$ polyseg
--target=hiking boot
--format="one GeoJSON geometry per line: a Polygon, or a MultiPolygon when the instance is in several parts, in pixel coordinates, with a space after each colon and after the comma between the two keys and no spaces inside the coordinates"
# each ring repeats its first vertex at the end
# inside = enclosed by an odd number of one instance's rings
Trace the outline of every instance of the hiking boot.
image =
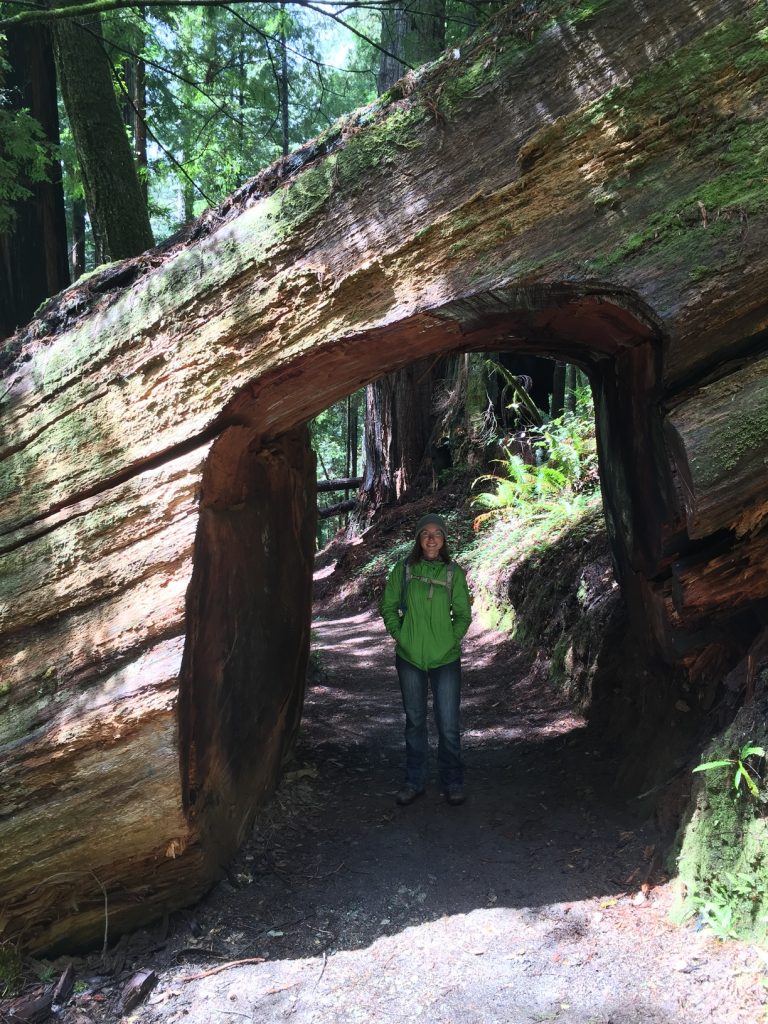
{"type": "Polygon", "coordinates": [[[416,800],[419,796],[424,795],[425,789],[418,790],[410,786],[407,785],[396,794],[396,803],[401,806],[407,806],[416,800]]]}
{"type": "Polygon", "coordinates": [[[448,804],[452,806],[457,806],[463,804],[466,798],[462,787],[453,787],[446,791],[446,799],[448,804]]]}

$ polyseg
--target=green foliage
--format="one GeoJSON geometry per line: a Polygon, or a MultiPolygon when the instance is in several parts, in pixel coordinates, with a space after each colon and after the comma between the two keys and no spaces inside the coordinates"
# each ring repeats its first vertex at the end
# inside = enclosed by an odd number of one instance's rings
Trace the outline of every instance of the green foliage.
{"type": "MultiPolygon", "coordinates": [[[[329,407],[312,420],[309,425],[312,446],[318,457],[318,477],[336,478],[348,476],[353,467],[348,464],[348,437],[349,411],[361,426],[364,408],[366,390],[362,389],[350,396],[351,409],[348,408],[348,400],[344,399],[329,407]]],[[[362,427],[359,427],[357,443],[357,466],[361,465],[363,444],[362,427]]]]}
{"type": "Polygon", "coordinates": [[[683,920],[696,914],[717,937],[765,940],[768,935],[768,879],[766,855],[768,848],[768,818],[764,812],[768,797],[762,772],[762,761],[765,756],[764,722],[754,708],[745,708],[724,735],[712,744],[712,755],[696,768],[702,780],[690,818],[682,827],[677,861],[681,888],[680,896],[672,911],[674,919],[683,920]],[[759,742],[749,738],[758,734],[759,742]]]}
{"type": "MultiPolygon", "coordinates": [[[[10,97],[7,90],[0,89],[0,232],[6,232],[12,228],[14,217],[13,204],[32,196],[28,185],[45,180],[47,176],[47,167],[52,155],[51,147],[46,141],[42,128],[26,109],[13,109],[10,97]]],[[[7,65],[0,55],[0,82],[7,65]]],[[[0,45],[4,41],[0,35],[0,45]]]]}
{"type": "Polygon", "coordinates": [[[765,758],[766,753],[763,747],[749,743],[743,745],[735,757],[704,762],[692,770],[698,772],[724,768],[735,768],[733,779],[733,785],[736,793],[743,792],[740,788],[743,780],[747,790],[752,797],[763,802],[768,802],[768,794],[760,790],[764,780],[758,771],[755,763],[752,759],[756,760],[765,758]]]}
{"type": "MultiPolygon", "coordinates": [[[[162,239],[211,206],[219,203],[270,162],[323,131],[342,115],[374,98],[377,55],[375,47],[322,12],[308,7],[254,2],[230,8],[214,6],[145,7],[115,11],[103,16],[104,41],[112,64],[116,95],[128,121],[134,114],[129,78],[140,60],[146,85],[147,167],[148,201],[155,238],[162,239]],[[281,95],[285,87],[288,107],[287,137],[283,138],[281,95]]],[[[78,165],[64,115],[62,149],[68,203],[82,195],[78,165]]],[[[378,37],[378,11],[348,11],[345,21],[364,36],[378,37]]]]}
{"type": "Polygon", "coordinates": [[[567,477],[557,469],[546,464],[533,466],[526,464],[520,456],[512,453],[505,447],[506,459],[497,461],[502,467],[503,475],[488,474],[477,478],[475,483],[490,483],[495,487],[494,491],[480,493],[473,498],[473,504],[496,511],[526,505],[532,510],[542,503],[546,504],[554,495],[558,494],[566,487],[567,477]]]}
{"type": "MultiPolygon", "coordinates": [[[[559,510],[566,518],[580,506],[574,500],[579,493],[597,482],[597,457],[591,395],[588,388],[581,388],[577,396],[576,413],[568,412],[531,433],[537,458],[536,464],[530,465],[519,455],[512,453],[508,446],[504,446],[505,458],[496,462],[502,468],[499,473],[482,475],[475,480],[475,485],[489,485],[494,489],[479,493],[472,500],[475,505],[489,510],[488,516],[510,510],[527,519],[543,516],[550,517],[559,510]]],[[[480,526],[487,516],[479,516],[475,526],[480,526]]]]}
{"type": "Polygon", "coordinates": [[[715,937],[723,941],[741,938],[744,933],[739,924],[739,904],[753,905],[760,899],[760,892],[754,875],[743,872],[726,872],[721,880],[712,880],[707,898],[694,899],[693,903],[702,921],[715,937]]]}
{"type": "MultiPolygon", "coordinates": [[[[363,448],[364,433],[363,428],[365,389],[362,389],[329,407],[312,420],[309,425],[311,443],[318,460],[317,474],[318,480],[344,478],[360,474],[364,459],[363,448]]],[[[335,533],[345,514],[318,521],[318,547],[323,547],[335,533]]],[[[325,492],[319,496],[319,505],[330,505],[344,499],[343,492],[325,492]]]]}
{"type": "Polygon", "coordinates": [[[53,963],[49,961],[39,960],[33,960],[29,965],[34,973],[34,976],[41,982],[45,984],[49,984],[55,980],[57,976],[57,970],[53,963]]]}
{"type": "Polygon", "coordinates": [[[162,150],[154,154],[150,183],[169,230],[229,194],[282,153],[284,144],[290,149],[312,137],[344,113],[372,98],[374,80],[367,66],[350,71],[336,65],[333,60],[354,61],[359,51],[347,41],[339,26],[308,8],[245,2],[230,10],[214,7],[155,8],[143,26],[147,32],[142,54],[147,60],[148,101],[154,133],[162,150]],[[287,87],[288,137],[283,139],[281,113],[282,88],[287,87]]]}
{"type": "Polygon", "coordinates": [[[359,572],[362,576],[376,576],[388,573],[397,562],[407,556],[413,547],[413,538],[409,538],[394,545],[386,551],[375,555],[360,567],[359,572]]]}
{"type": "MultiPolygon", "coordinates": [[[[472,498],[472,505],[487,510],[476,517],[473,525],[478,539],[461,555],[473,575],[479,614],[483,622],[495,628],[514,629],[519,639],[523,639],[522,626],[509,604],[506,590],[498,590],[510,565],[548,548],[585,519],[592,523],[592,516],[600,511],[593,405],[589,387],[575,389],[575,412],[569,412],[536,428],[525,431],[522,435],[535,453],[534,465],[503,445],[504,458],[496,462],[500,471],[478,477],[473,484],[487,488],[472,498]]],[[[556,651],[555,666],[557,670],[557,657],[565,652],[556,651]]]]}
{"type": "Polygon", "coordinates": [[[525,389],[521,379],[502,364],[489,359],[484,362],[489,375],[494,375],[501,378],[502,386],[500,402],[508,410],[512,411],[521,421],[537,426],[541,425],[544,419],[544,413],[535,404],[525,389]]]}

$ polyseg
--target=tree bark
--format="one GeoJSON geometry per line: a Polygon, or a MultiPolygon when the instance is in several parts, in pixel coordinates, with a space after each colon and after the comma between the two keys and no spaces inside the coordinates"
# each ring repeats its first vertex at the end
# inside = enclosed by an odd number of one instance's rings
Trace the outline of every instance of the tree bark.
{"type": "Polygon", "coordinates": [[[763,357],[721,374],[720,378],[697,389],[672,408],[667,421],[668,443],[682,492],[689,535],[693,538],[704,537],[723,527],[732,526],[739,535],[752,531],[762,521],[762,500],[765,489],[765,468],[768,462],[768,358],[763,357]]]}
{"type": "MultiPolygon", "coordinates": [[[[33,196],[16,204],[14,225],[0,239],[0,338],[8,337],[19,325],[26,323],[43,300],[69,284],[66,225],[61,170],[58,160],[52,159],[48,165],[49,181],[27,183],[33,196]]],[[[26,109],[41,124],[46,140],[56,146],[60,143],[54,62],[50,33],[47,27],[25,27],[10,28],[7,35],[7,51],[10,68],[5,84],[13,109],[26,109]]]]}
{"type": "Polygon", "coordinates": [[[96,16],[85,21],[65,20],[56,22],[54,28],[54,49],[61,92],[71,127],[84,184],[86,202],[96,245],[97,262],[120,259],[136,255],[153,245],[153,239],[146,204],[113,87],[111,67],[103,46],[100,17],[96,16]]]}
{"type": "Polygon", "coordinates": [[[445,0],[418,0],[414,3],[391,3],[382,7],[380,39],[381,52],[377,82],[377,90],[380,95],[387,91],[410,68],[416,68],[438,56],[445,46],[445,0]]]}
{"type": "Polygon", "coordinates": [[[553,382],[553,387],[550,410],[551,417],[555,419],[563,415],[565,408],[566,384],[566,364],[560,361],[556,361],[553,382]]]}
{"type": "Polygon", "coordinates": [[[147,141],[147,128],[146,124],[147,110],[146,65],[143,59],[137,58],[135,69],[135,82],[134,103],[135,107],[134,128],[134,159],[139,172],[139,181],[141,190],[145,203],[148,203],[148,164],[147,141]]]}
{"type": "Polygon", "coordinates": [[[573,364],[566,364],[565,379],[564,410],[572,414],[575,413],[576,405],[577,367],[573,364]]]}

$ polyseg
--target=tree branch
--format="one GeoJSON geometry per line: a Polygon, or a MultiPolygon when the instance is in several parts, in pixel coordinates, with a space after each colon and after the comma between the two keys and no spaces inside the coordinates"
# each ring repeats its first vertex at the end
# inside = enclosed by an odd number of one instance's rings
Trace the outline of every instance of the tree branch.
{"type": "MultiPolygon", "coordinates": [[[[38,4],[30,4],[22,0],[6,0],[5,7],[29,7],[33,8],[0,20],[0,30],[19,24],[41,23],[76,17],[80,17],[140,6],[139,0],[85,0],[81,3],[63,7],[44,7],[38,4]]],[[[153,0],[152,7],[220,7],[224,5],[222,0],[153,0]]],[[[344,7],[374,10],[380,10],[397,2],[397,0],[353,0],[344,7]]],[[[296,6],[303,6],[318,10],[313,5],[303,0],[292,0],[296,6]]],[[[267,3],[271,0],[229,0],[230,3],[245,3],[250,2],[267,3]]],[[[336,17],[329,11],[321,10],[321,12],[349,28],[342,20],[336,17]]],[[[321,7],[327,0],[319,0],[321,7]]]]}

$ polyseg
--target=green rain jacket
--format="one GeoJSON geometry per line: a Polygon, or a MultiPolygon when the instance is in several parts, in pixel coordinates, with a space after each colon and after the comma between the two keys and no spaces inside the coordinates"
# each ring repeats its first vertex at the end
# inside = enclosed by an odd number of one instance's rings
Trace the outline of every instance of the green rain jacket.
{"type": "Polygon", "coordinates": [[[431,561],[422,559],[412,566],[407,595],[407,610],[402,622],[399,613],[405,561],[399,561],[392,571],[385,586],[380,609],[387,630],[396,641],[396,654],[419,669],[427,670],[451,663],[460,657],[460,644],[471,623],[471,602],[464,571],[455,563],[452,587],[453,617],[450,610],[451,599],[446,586],[434,586],[429,600],[429,578],[446,581],[448,565],[440,559],[431,561]]]}

